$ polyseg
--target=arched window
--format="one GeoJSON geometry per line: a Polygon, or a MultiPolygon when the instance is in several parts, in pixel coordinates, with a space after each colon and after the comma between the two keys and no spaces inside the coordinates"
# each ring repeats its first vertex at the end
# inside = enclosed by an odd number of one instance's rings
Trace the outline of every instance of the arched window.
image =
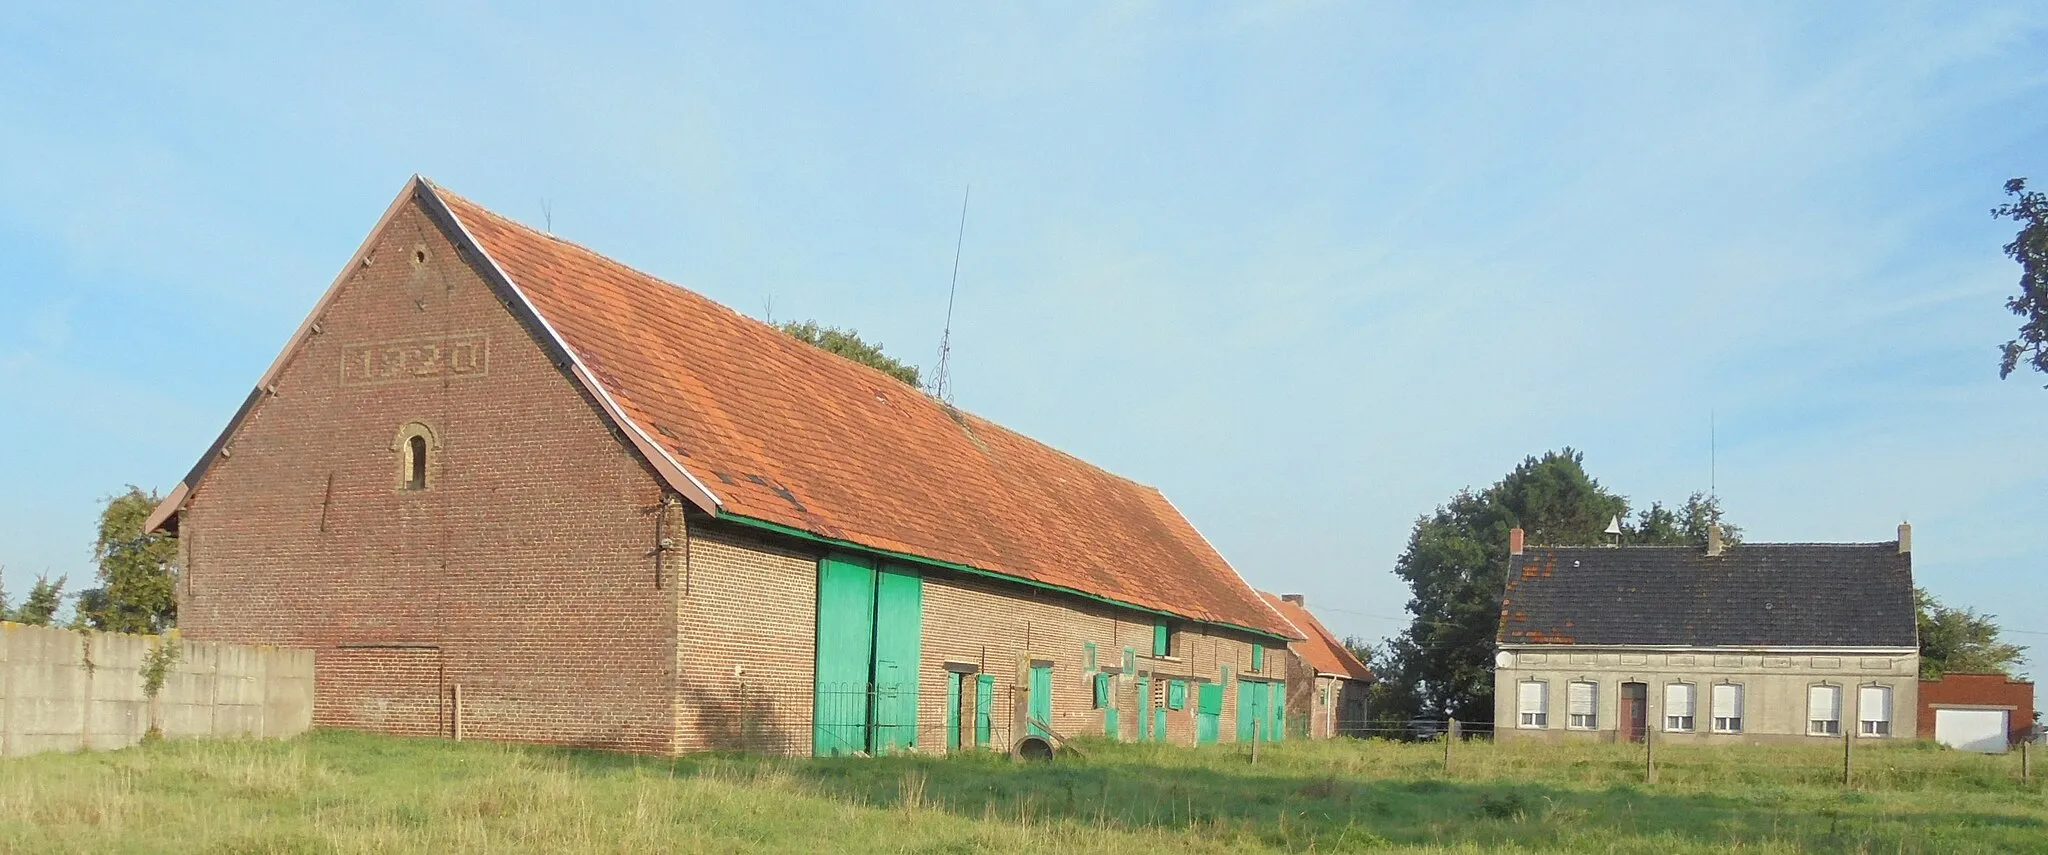
{"type": "Polygon", "coordinates": [[[440,443],[430,428],[423,423],[415,421],[402,426],[392,449],[397,453],[399,466],[398,483],[400,489],[409,491],[424,490],[429,487],[432,469],[430,465],[433,452],[439,449],[440,443]]]}

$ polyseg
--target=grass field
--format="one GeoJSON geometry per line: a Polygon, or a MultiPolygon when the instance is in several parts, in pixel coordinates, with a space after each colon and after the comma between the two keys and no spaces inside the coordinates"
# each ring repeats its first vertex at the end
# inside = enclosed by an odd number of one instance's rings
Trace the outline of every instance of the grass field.
{"type": "Polygon", "coordinates": [[[2048,852],[2048,807],[2040,780],[2022,785],[2015,757],[1982,757],[1907,745],[1860,751],[1856,787],[1841,789],[1838,750],[1827,748],[1660,749],[1660,783],[1644,785],[1639,748],[1458,744],[1447,775],[1440,745],[1293,742],[1265,747],[1256,766],[1234,745],[1200,750],[1096,744],[1083,757],[1029,767],[991,756],[810,760],[733,756],[652,759],[563,750],[324,732],[285,742],[161,742],[118,752],[39,756],[0,761],[0,852],[960,852],[1412,852],[1539,851],[1604,852],[2048,852]]]}

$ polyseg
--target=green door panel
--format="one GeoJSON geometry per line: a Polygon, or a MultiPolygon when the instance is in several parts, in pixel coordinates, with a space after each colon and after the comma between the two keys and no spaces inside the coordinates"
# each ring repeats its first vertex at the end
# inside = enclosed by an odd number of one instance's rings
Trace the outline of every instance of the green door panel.
{"type": "Polygon", "coordinates": [[[1149,741],[1152,715],[1152,706],[1149,675],[1140,675],[1136,680],[1136,707],[1138,714],[1136,723],[1137,727],[1136,738],[1139,742],[1149,741]]]}
{"type": "Polygon", "coordinates": [[[947,675],[946,704],[944,716],[946,729],[945,747],[948,752],[957,751],[961,746],[961,706],[962,674],[949,671],[947,675]]]}
{"type": "Polygon", "coordinates": [[[1219,735],[1219,726],[1224,686],[1219,683],[1201,684],[1198,688],[1197,713],[1197,743],[1205,745],[1218,743],[1219,735]]]}
{"type": "Polygon", "coordinates": [[[1155,742],[1166,742],[1168,734],[1168,711],[1162,707],[1153,711],[1154,720],[1153,737],[1155,742]]]}
{"type": "Polygon", "coordinates": [[[1282,682],[1268,683],[1270,695],[1270,720],[1265,730],[1271,741],[1283,741],[1286,733],[1285,716],[1286,683],[1282,682]]]}
{"type": "Polygon", "coordinates": [[[1052,677],[1050,665],[1034,664],[1030,666],[1028,691],[1029,697],[1028,715],[1032,718],[1028,727],[1031,734],[1043,737],[1051,736],[1048,730],[1052,716],[1052,677]]]}
{"type": "Polygon", "coordinates": [[[975,696],[975,738],[977,746],[989,746],[992,736],[992,709],[994,694],[994,676],[987,674],[981,674],[976,677],[975,696]]]}
{"type": "Polygon", "coordinates": [[[877,575],[875,615],[874,664],[875,701],[873,733],[874,753],[881,755],[915,748],[917,728],[917,667],[921,652],[922,579],[916,572],[885,564],[877,575]]]}
{"type": "Polygon", "coordinates": [[[1247,680],[1239,680],[1237,686],[1237,721],[1236,740],[1240,742],[1252,742],[1258,734],[1255,728],[1262,723],[1266,713],[1266,705],[1263,691],[1266,684],[1247,680]]]}
{"type": "Polygon", "coordinates": [[[819,564],[816,640],[814,715],[814,753],[827,756],[867,751],[869,746],[867,725],[870,719],[870,684],[872,673],[875,605],[875,570],[870,562],[846,556],[829,556],[819,564]]]}

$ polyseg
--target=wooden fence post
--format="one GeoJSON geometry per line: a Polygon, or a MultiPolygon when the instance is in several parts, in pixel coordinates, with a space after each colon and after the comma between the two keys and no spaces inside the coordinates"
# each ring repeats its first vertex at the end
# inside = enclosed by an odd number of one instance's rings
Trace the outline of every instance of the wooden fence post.
{"type": "Polygon", "coordinates": [[[1445,733],[1444,756],[1444,770],[1446,774],[1450,774],[1452,744],[1456,739],[1459,727],[1458,720],[1453,717],[1448,719],[1445,733]]]}
{"type": "Polygon", "coordinates": [[[1657,771],[1654,759],[1654,728],[1646,725],[1644,736],[1645,740],[1646,770],[1646,783],[1653,784],[1657,782],[1657,771]]]}
{"type": "Polygon", "coordinates": [[[2030,781],[2030,765],[2029,744],[2031,740],[2023,740],[2020,744],[2021,775],[2023,783],[2030,781]]]}
{"type": "Polygon", "coordinates": [[[1852,784],[1852,750],[1854,734],[1853,728],[1842,727],[1844,744],[1842,784],[1845,788],[1852,784]]]}

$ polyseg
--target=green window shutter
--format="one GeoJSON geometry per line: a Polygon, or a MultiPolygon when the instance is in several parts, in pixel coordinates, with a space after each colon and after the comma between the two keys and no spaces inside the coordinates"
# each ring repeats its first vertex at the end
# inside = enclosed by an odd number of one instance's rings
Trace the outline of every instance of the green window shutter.
{"type": "Polygon", "coordinates": [[[1094,672],[1098,670],[1097,647],[1095,643],[1091,642],[1084,642],[1084,671],[1089,672],[1094,672]]]}
{"type": "Polygon", "coordinates": [[[1168,683],[1168,709],[1179,710],[1185,708],[1187,683],[1182,680],[1173,680],[1168,683]]]}
{"type": "Polygon", "coordinates": [[[1223,700],[1224,684],[1215,683],[1199,685],[1198,711],[1206,715],[1220,715],[1223,700]]]}
{"type": "Polygon", "coordinates": [[[1095,709],[1103,709],[1110,706],[1111,692],[1110,674],[1098,672],[1094,675],[1093,684],[1093,693],[1092,702],[1095,709]]]}
{"type": "Polygon", "coordinates": [[[1252,649],[1252,670],[1261,672],[1264,668],[1264,658],[1265,650],[1263,645],[1255,645],[1252,649]]]}
{"type": "Polygon", "coordinates": [[[1164,657],[1170,655],[1170,636],[1167,625],[1164,621],[1155,623],[1153,637],[1153,657],[1164,657]]]}

